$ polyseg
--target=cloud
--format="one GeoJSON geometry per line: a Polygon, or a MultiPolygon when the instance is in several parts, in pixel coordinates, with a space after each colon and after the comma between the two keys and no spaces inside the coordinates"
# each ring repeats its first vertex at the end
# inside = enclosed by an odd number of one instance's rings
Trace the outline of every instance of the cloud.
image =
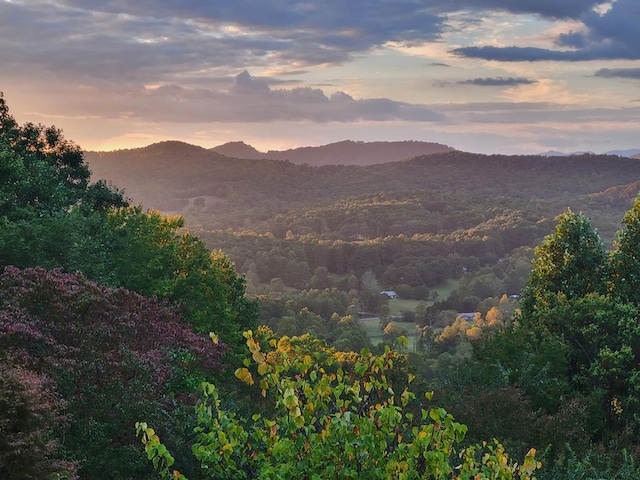
{"type": "MultiPolygon", "coordinates": [[[[640,60],[640,49],[636,48],[640,41],[640,29],[636,27],[640,22],[640,10],[637,5],[637,0],[617,0],[610,4],[608,9],[594,8],[602,2],[570,2],[575,9],[571,18],[579,20],[585,27],[584,31],[577,32],[573,31],[560,34],[555,40],[557,46],[566,48],[561,50],[518,46],[468,46],[454,49],[451,53],[463,57],[507,62],[536,61],[565,61],[569,62],[614,59],[640,60]]],[[[527,2],[517,2],[523,4],[527,2]]]]}
{"type": "MultiPolygon", "coordinates": [[[[207,65],[225,64],[242,65],[274,64],[303,66],[341,63],[350,60],[353,54],[365,53],[390,41],[408,44],[439,40],[446,18],[413,0],[399,0],[392,2],[384,0],[330,0],[321,3],[285,0],[237,0],[230,2],[155,0],[138,0],[131,2],[112,0],[59,0],[53,2],[55,15],[51,23],[59,34],[48,38],[61,43],[72,37],[90,51],[97,34],[111,35],[107,44],[116,47],[117,53],[126,53],[121,62],[135,69],[135,62],[127,61],[127,48],[136,51],[140,57],[148,50],[154,55],[170,54],[174,58],[207,65]],[[81,20],[71,30],[63,28],[73,16],[81,20]],[[137,46],[135,40],[143,40],[137,46]]],[[[31,17],[40,15],[41,8],[26,3],[11,8],[22,10],[29,23],[38,23],[31,17]]],[[[118,57],[103,51],[115,61],[118,57]]]]}
{"type": "Polygon", "coordinates": [[[631,128],[636,125],[640,116],[640,107],[612,108],[599,108],[577,105],[560,105],[547,102],[485,102],[481,103],[433,105],[433,108],[446,114],[449,121],[469,126],[495,124],[528,126],[548,124],[570,126],[576,126],[576,118],[580,119],[581,127],[589,124],[598,125],[627,125],[631,128]]]}
{"type": "Polygon", "coordinates": [[[343,92],[338,92],[328,97],[319,88],[300,87],[289,89],[271,89],[266,81],[251,76],[246,70],[236,76],[230,90],[224,95],[217,94],[215,99],[229,109],[223,118],[216,118],[214,113],[208,121],[222,121],[230,117],[235,121],[253,122],[279,120],[325,122],[380,121],[399,120],[425,122],[441,121],[445,116],[424,106],[394,101],[386,98],[356,99],[343,92]]]}
{"type": "Polygon", "coordinates": [[[591,10],[597,5],[603,2],[599,0],[540,0],[536,1],[528,0],[439,0],[439,6],[443,9],[447,9],[452,11],[469,9],[488,10],[500,10],[516,14],[536,14],[544,17],[553,19],[578,18],[591,10]]]}
{"type": "Polygon", "coordinates": [[[472,45],[454,49],[457,56],[504,61],[529,61],[546,60],[573,61],[606,58],[639,58],[638,12],[633,0],[617,0],[609,11],[599,14],[592,9],[602,2],[591,0],[440,0],[421,2],[413,0],[328,0],[322,3],[296,0],[237,0],[230,2],[159,0],[138,0],[131,2],[116,0],[35,0],[28,2],[0,2],[0,60],[4,74],[25,77],[48,76],[79,83],[112,82],[138,84],[188,84],[196,81],[206,88],[208,77],[220,77],[246,68],[301,72],[316,66],[340,65],[390,44],[412,46],[441,42],[445,33],[451,31],[450,14],[457,12],[504,11],[516,14],[535,14],[543,17],[580,19],[586,27],[585,32],[567,32],[555,39],[562,50],[472,45]]]}
{"type": "Polygon", "coordinates": [[[596,77],[613,78],[623,78],[636,79],[640,80],[640,68],[616,68],[612,69],[606,68],[601,68],[594,74],[596,77]]]}
{"type": "MultiPolygon", "coordinates": [[[[385,122],[389,121],[440,122],[446,119],[445,115],[423,105],[400,102],[385,98],[374,98],[356,99],[344,92],[337,92],[328,96],[319,88],[299,87],[288,89],[272,89],[266,79],[251,76],[246,70],[235,77],[226,90],[207,89],[166,84],[161,86],[120,91],[98,97],[89,92],[86,99],[73,103],[69,102],[63,110],[70,115],[79,114],[83,111],[94,110],[103,114],[105,118],[126,118],[160,122],[211,123],[308,122],[324,123],[333,122],[385,122]]],[[[64,104],[66,96],[60,94],[57,100],[64,104]]]]}
{"type": "Polygon", "coordinates": [[[509,62],[532,61],[555,60],[573,61],[586,60],[586,58],[577,58],[576,52],[562,51],[553,51],[546,49],[531,47],[520,47],[514,46],[506,47],[484,46],[481,47],[475,46],[469,47],[462,47],[451,50],[451,53],[460,57],[475,58],[494,61],[509,62]]]}
{"type": "Polygon", "coordinates": [[[528,85],[536,83],[538,81],[522,77],[495,77],[493,78],[476,78],[462,81],[458,81],[457,84],[464,85],[489,86],[491,87],[496,86],[507,86],[528,85]]]}

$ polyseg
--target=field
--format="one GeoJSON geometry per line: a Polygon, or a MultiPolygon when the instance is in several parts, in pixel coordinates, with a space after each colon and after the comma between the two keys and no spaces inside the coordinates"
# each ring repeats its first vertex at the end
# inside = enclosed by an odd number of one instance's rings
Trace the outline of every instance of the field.
{"type": "Polygon", "coordinates": [[[415,300],[395,299],[390,299],[388,304],[389,308],[389,314],[393,317],[402,316],[402,311],[414,311],[419,301],[415,300]]]}
{"type": "MultiPolygon", "coordinates": [[[[360,319],[359,323],[366,332],[374,345],[379,344],[382,340],[382,332],[380,328],[380,322],[379,318],[375,317],[373,318],[360,319]]],[[[409,350],[414,350],[414,345],[418,337],[418,331],[416,328],[414,323],[410,322],[404,322],[392,321],[398,328],[406,330],[405,336],[407,337],[409,350]]]]}
{"type": "MultiPolygon", "coordinates": [[[[379,344],[382,340],[382,332],[380,326],[380,319],[377,317],[360,319],[359,322],[366,332],[374,345],[379,344]]],[[[401,317],[403,311],[414,311],[419,301],[406,299],[390,299],[388,304],[389,306],[389,313],[391,317],[401,317]]],[[[406,331],[405,335],[409,341],[408,347],[411,351],[420,333],[413,322],[402,322],[395,320],[391,322],[399,328],[406,331]]],[[[450,280],[436,289],[438,293],[437,299],[444,299],[457,287],[457,281],[450,280]]],[[[429,300],[428,304],[431,305],[433,302],[429,300]]]]}

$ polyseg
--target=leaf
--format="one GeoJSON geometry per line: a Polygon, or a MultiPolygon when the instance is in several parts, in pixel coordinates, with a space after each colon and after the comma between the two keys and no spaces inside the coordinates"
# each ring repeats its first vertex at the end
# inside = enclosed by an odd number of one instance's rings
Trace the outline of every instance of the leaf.
{"type": "Polygon", "coordinates": [[[235,376],[240,380],[249,385],[253,385],[254,383],[253,377],[247,368],[238,368],[235,372],[235,376]]]}

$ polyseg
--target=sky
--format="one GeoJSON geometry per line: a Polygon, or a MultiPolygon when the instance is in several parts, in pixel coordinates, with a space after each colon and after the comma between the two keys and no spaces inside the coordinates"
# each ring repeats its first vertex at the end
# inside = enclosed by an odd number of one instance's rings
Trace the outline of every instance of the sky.
{"type": "Polygon", "coordinates": [[[243,141],[262,151],[321,145],[344,140],[373,141],[416,140],[443,143],[469,152],[523,154],[556,150],[565,152],[622,150],[640,147],[640,0],[347,0],[0,0],[0,90],[16,120],[58,126],[68,138],[89,151],[140,147],[164,140],[179,140],[209,148],[231,141],[243,141]]]}

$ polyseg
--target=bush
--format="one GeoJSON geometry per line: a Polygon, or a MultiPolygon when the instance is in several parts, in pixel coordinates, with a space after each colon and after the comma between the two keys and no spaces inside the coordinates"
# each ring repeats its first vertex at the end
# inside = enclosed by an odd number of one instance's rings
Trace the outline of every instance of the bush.
{"type": "MultiPolygon", "coordinates": [[[[69,459],[78,461],[81,478],[151,478],[152,472],[137,448],[131,426],[143,414],[151,417],[167,431],[176,431],[172,419],[175,412],[179,412],[181,403],[194,404],[193,389],[204,378],[202,373],[220,370],[219,358],[224,347],[213,345],[207,336],[198,335],[169,308],[156,301],[122,289],[115,290],[90,282],[80,274],[71,274],[39,268],[22,270],[8,266],[0,276],[0,349],[19,361],[22,367],[13,375],[23,379],[24,392],[32,392],[31,384],[47,373],[61,398],[65,400],[69,422],[51,424],[52,430],[64,443],[69,459]]],[[[170,435],[170,442],[181,441],[170,435]]],[[[45,397],[32,400],[44,401],[45,397]]]]}

